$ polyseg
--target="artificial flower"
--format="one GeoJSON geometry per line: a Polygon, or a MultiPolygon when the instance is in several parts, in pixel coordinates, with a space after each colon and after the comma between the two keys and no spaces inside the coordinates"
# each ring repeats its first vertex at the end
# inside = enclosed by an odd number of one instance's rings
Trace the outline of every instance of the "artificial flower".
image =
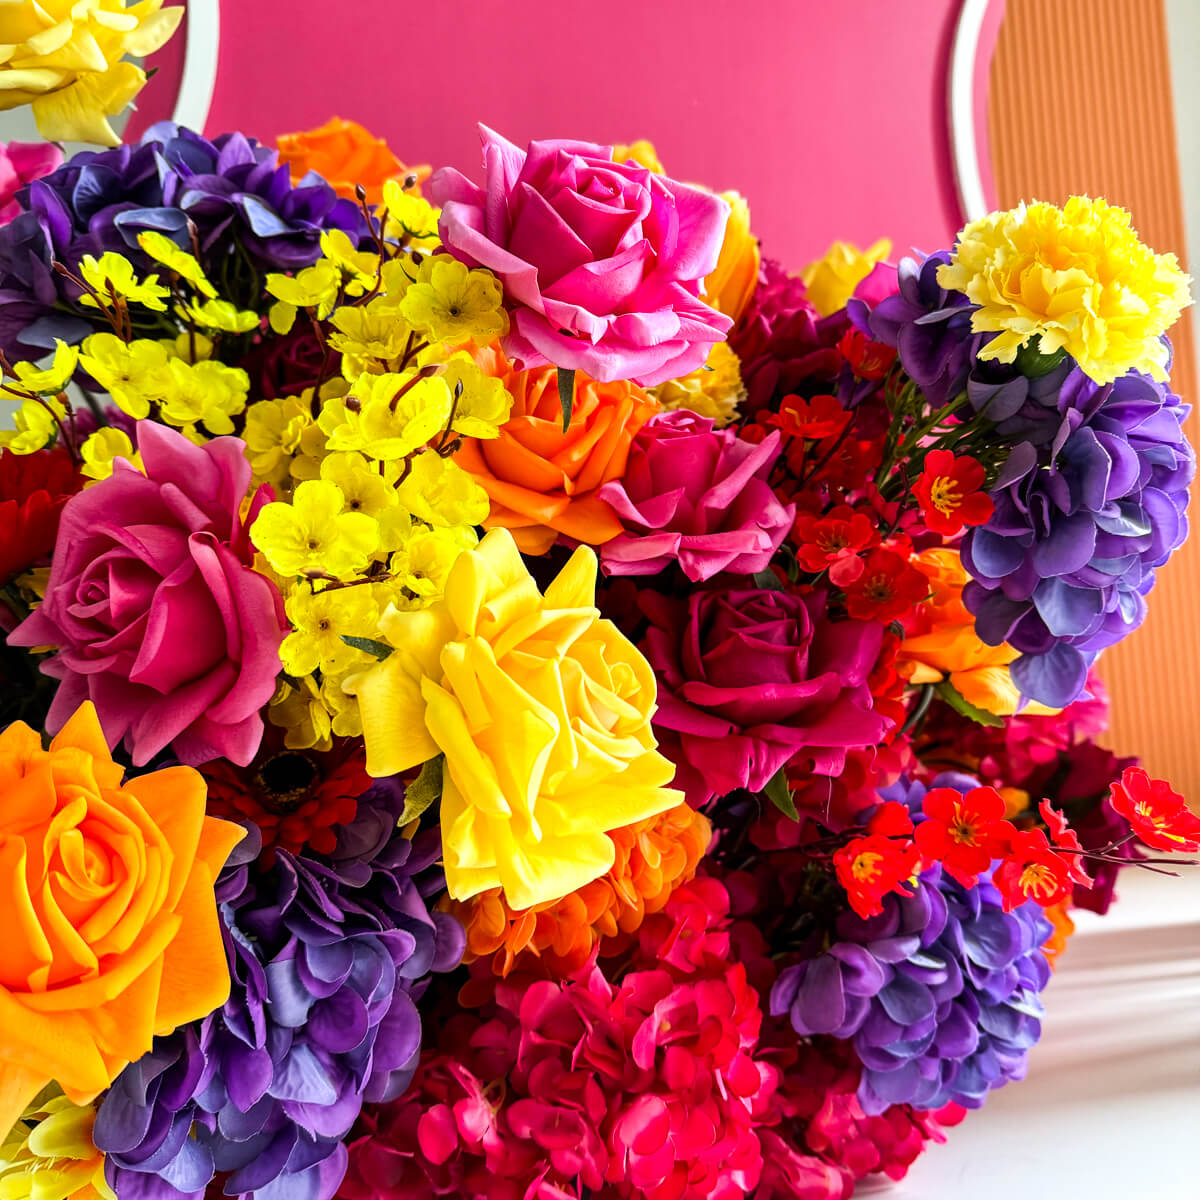
{"type": "Polygon", "coordinates": [[[791,526],[795,508],[780,503],[767,480],[779,450],[779,434],[773,434],[757,445],[738,438],[732,430],[717,430],[712,420],[679,410],[658,415],[646,424],[634,438],[624,474],[601,488],[599,498],[612,507],[625,530],[602,546],[601,557],[606,574],[650,575],[675,562],[692,582],[703,582],[722,570],[750,574],[765,569],[791,526]]]}
{"type": "Polygon", "coordinates": [[[860,577],[865,565],[862,554],[877,545],[880,535],[875,523],[867,513],[853,510],[849,506],[841,505],[820,516],[802,513],[796,517],[789,537],[796,546],[797,561],[807,571],[816,575],[828,570],[830,583],[843,589],[860,577]]]}
{"type": "Polygon", "coordinates": [[[713,420],[716,428],[722,428],[735,420],[738,415],[738,406],[745,397],[746,390],[741,378],[739,360],[726,342],[718,342],[713,345],[706,363],[692,372],[677,379],[668,381],[651,390],[651,395],[665,410],[686,409],[713,420]]]}
{"type": "Polygon", "coordinates": [[[915,839],[927,866],[940,861],[947,873],[965,887],[974,887],[979,876],[989,868],[993,859],[1003,856],[1012,827],[1003,819],[1006,811],[1003,797],[992,787],[976,787],[963,793],[951,787],[934,788],[925,795],[921,807],[926,819],[916,827],[915,839]]]}
{"type": "Polygon", "coordinates": [[[1168,348],[1161,338],[1190,303],[1189,280],[1173,254],[1157,255],[1139,240],[1128,212],[1101,199],[1072,195],[1063,209],[1041,201],[988,215],[969,223],[958,236],[952,258],[936,271],[939,285],[962,292],[973,305],[971,329],[997,335],[978,351],[980,359],[1009,363],[1036,338],[1039,352],[1049,357],[1064,350],[1091,380],[1103,385],[1134,369],[1162,382],[1167,379],[1168,348]]]}
{"type": "Polygon", "coordinates": [[[327,480],[308,480],[297,485],[291,502],[269,502],[259,512],[250,534],[254,544],[264,555],[275,571],[286,576],[299,576],[311,571],[341,578],[366,568],[369,557],[379,545],[379,523],[365,512],[348,511],[344,494],[337,485],[327,480]]]}
{"type": "Polygon", "coordinates": [[[399,306],[400,315],[414,328],[436,341],[457,342],[472,340],[484,346],[508,330],[508,320],[503,307],[503,290],[498,279],[489,271],[471,269],[455,259],[440,255],[427,257],[420,265],[417,277],[405,291],[399,306]]]}
{"type": "Polygon", "coordinates": [[[1075,883],[1070,865],[1052,849],[1042,830],[1028,830],[1010,834],[1006,854],[994,872],[993,881],[1003,898],[1003,907],[1006,912],[1019,908],[1027,902],[1033,902],[1044,908],[1059,904],[1070,896],[1075,883]]]}
{"type": "Polygon", "coordinates": [[[17,192],[32,181],[44,177],[62,164],[62,152],[56,145],[38,142],[29,143],[15,141],[0,145],[0,224],[6,223],[19,214],[22,208],[16,199],[17,192]]]}
{"type": "Polygon", "coordinates": [[[978,461],[967,455],[957,456],[949,450],[930,450],[922,461],[922,471],[914,486],[914,493],[920,505],[926,527],[947,537],[955,536],[966,526],[984,525],[991,517],[995,508],[992,499],[981,491],[986,471],[978,461]]]}
{"type": "Polygon", "coordinates": [[[476,361],[487,374],[499,380],[513,399],[509,417],[494,440],[465,439],[454,461],[471,475],[492,501],[485,526],[508,529],[522,550],[533,555],[546,552],[560,534],[596,547],[620,534],[622,525],[610,506],[597,495],[601,487],[625,474],[632,440],[657,410],[657,404],[638,386],[621,380],[605,383],[577,375],[570,423],[564,432],[556,369],[548,366],[526,371],[516,371],[498,349],[490,348],[476,353],[476,361]]]}
{"type": "Polygon", "coordinates": [[[912,895],[904,888],[919,868],[920,852],[913,843],[901,844],[880,833],[853,839],[837,851],[834,857],[834,865],[838,880],[846,891],[851,907],[861,918],[866,919],[883,912],[882,897],[894,891],[902,895],[912,895]]]}
{"type": "Polygon", "coordinates": [[[8,1131],[37,1093],[53,1079],[76,1104],[84,1104],[110,1084],[124,1066],[149,1051],[153,1036],[209,1012],[228,996],[229,973],[221,940],[212,885],[230,852],[244,834],[240,827],[205,816],[203,779],[188,767],[175,767],[123,780],[123,769],[112,760],[93,706],[86,702],[66,721],[45,751],[39,734],[21,721],[0,734],[0,778],[6,799],[0,821],[6,940],[0,971],[0,1126],[8,1131]]]}
{"type": "Polygon", "coordinates": [[[55,1085],[48,1085],[33,1099],[0,1146],[0,1194],[9,1200],[117,1200],[105,1178],[105,1158],[91,1140],[96,1113],[93,1105],[74,1105],[55,1085]]]}
{"type": "Polygon", "coordinates": [[[730,205],[730,214],[716,265],[704,281],[704,298],[707,303],[736,322],[747,309],[757,285],[760,266],[760,254],[758,240],[751,231],[749,207],[745,198],[735,191],[728,191],[720,195],[730,205]]]}
{"type": "Polygon", "coordinates": [[[164,312],[167,306],[165,300],[170,297],[169,289],[158,284],[158,276],[154,273],[142,279],[138,278],[130,261],[122,255],[111,251],[105,251],[98,259],[84,254],[79,263],[79,275],[89,289],[79,300],[84,307],[110,308],[119,300],[137,303],[153,311],[164,312]]]}
{"type": "Polygon", "coordinates": [[[55,646],[56,652],[40,664],[43,673],[60,680],[46,723],[57,731],[85,699],[93,699],[110,745],[125,741],[135,765],[142,766],[170,745],[177,759],[194,764],[222,756],[243,764],[252,759],[263,734],[260,710],[272,694],[279,669],[278,648],[284,634],[282,605],[274,585],[250,567],[252,554],[239,511],[250,483],[250,467],[238,438],[219,438],[198,447],[168,428],[145,421],[137,427],[137,445],[145,473],[120,460],[112,475],[72,498],[63,509],[44,603],[9,636],[11,646],[55,646]]]}
{"type": "Polygon", "coordinates": [[[334,116],[324,124],[311,130],[281,134],[278,139],[280,161],[290,168],[294,185],[298,186],[312,172],[329,182],[339,196],[356,201],[356,186],[365,188],[367,203],[373,205],[380,203],[385,182],[412,174],[421,182],[430,174],[430,167],[407,168],[394,154],[384,139],[375,137],[358,122],[334,116]]]}
{"type": "Polygon", "coordinates": [[[860,282],[868,276],[876,264],[887,257],[891,251],[891,242],[884,238],[877,241],[864,251],[851,243],[835,240],[822,258],[814,261],[803,269],[800,276],[806,288],[808,298],[822,317],[828,316],[845,307],[860,282]]]}
{"type": "Polygon", "coordinates": [[[143,70],[125,57],[143,58],[162,47],[178,27],[183,13],[156,0],[84,0],[26,0],[10,6],[0,19],[0,45],[4,46],[0,69],[0,108],[9,109],[30,103],[41,136],[48,141],[86,141],[114,147],[121,141],[106,119],[122,111],[143,87],[148,77],[143,70]]]}
{"type": "Polygon", "coordinates": [[[862,572],[846,589],[846,608],[851,617],[862,620],[889,621],[899,619],[910,613],[926,594],[927,586],[924,576],[904,556],[884,547],[876,547],[867,555],[862,572]]]}
{"type": "Polygon", "coordinates": [[[124,431],[108,425],[98,430],[90,436],[80,449],[82,464],[79,472],[89,479],[87,486],[111,476],[116,460],[123,459],[140,468],[141,464],[131,440],[124,431]]]}
{"type": "Polygon", "coordinates": [[[1169,851],[1200,851],[1200,816],[1189,810],[1182,796],[1175,792],[1167,782],[1151,778],[1141,767],[1127,767],[1120,780],[1111,784],[1111,804],[1117,814],[1127,820],[1140,841],[1152,848],[1169,851]]]}
{"type": "Polygon", "coordinates": [[[143,419],[149,415],[151,404],[162,398],[173,385],[170,376],[170,357],[166,348],[160,342],[149,339],[134,339],[128,343],[111,332],[97,332],[83,340],[78,364],[112,400],[123,413],[135,419],[143,419]]]}
{"type": "Polygon", "coordinates": [[[701,281],[715,269],[730,206],[719,197],[627,163],[613,163],[612,148],[578,141],[534,141],[523,151],[481,125],[487,186],[481,189],[453,168],[443,168],[432,177],[433,201],[442,208],[439,229],[444,247],[466,265],[490,268],[498,275],[513,306],[511,330],[504,339],[505,352],[527,369],[548,364],[584,372],[602,382],[625,379],[647,387],[687,373],[704,363],[712,343],[720,340],[733,322],[700,300],[701,281]]]}
{"type": "Polygon", "coordinates": [[[440,753],[446,755],[441,810],[447,889],[460,901],[499,885],[514,908],[525,908],[563,896],[606,873],[616,857],[609,831],[674,807],[680,795],[667,787],[673,767],[657,750],[650,725],[655,687],[649,664],[609,622],[599,619],[594,607],[596,562],[592,551],[581,547],[543,595],[539,593],[508,531],[492,530],[475,549],[461,554],[446,580],[445,598],[425,610],[385,612],[379,627],[394,653],[345,684],[359,699],[370,773],[377,776],[402,772],[440,753]]]}
{"type": "Polygon", "coordinates": [[[63,507],[80,486],[81,480],[65,448],[60,447],[20,456],[7,449],[0,453],[0,585],[6,583],[48,555],[53,548],[63,507]]]}

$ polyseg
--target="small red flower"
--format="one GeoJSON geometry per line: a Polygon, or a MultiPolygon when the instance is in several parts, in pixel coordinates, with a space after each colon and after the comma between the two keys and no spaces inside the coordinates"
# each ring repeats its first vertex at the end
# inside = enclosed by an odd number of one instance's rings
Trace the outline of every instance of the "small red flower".
{"type": "Polygon", "coordinates": [[[1111,783],[1111,803],[1114,810],[1128,821],[1134,833],[1146,846],[1160,850],[1193,852],[1200,849],[1200,817],[1189,810],[1182,796],[1175,792],[1167,782],[1150,778],[1141,767],[1127,767],[1119,782],[1111,783]]]}
{"type": "Polygon", "coordinates": [[[824,516],[802,513],[795,519],[791,536],[797,547],[797,561],[808,571],[815,573],[828,569],[830,581],[837,587],[844,588],[856,580],[862,573],[864,565],[860,553],[878,544],[879,534],[875,522],[865,514],[856,512],[848,506],[840,505],[824,516]]]}
{"type": "Polygon", "coordinates": [[[840,435],[852,419],[852,414],[843,409],[834,395],[817,395],[808,400],[796,395],[787,395],[781,400],[779,412],[766,417],[767,423],[779,428],[786,437],[796,437],[817,440],[840,435]]]}
{"type": "Polygon", "coordinates": [[[963,794],[952,788],[934,788],[924,797],[922,809],[928,819],[916,827],[915,838],[926,863],[940,861],[948,873],[966,887],[974,887],[980,873],[988,869],[993,859],[1004,855],[1012,825],[1004,820],[1005,804],[999,792],[990,787],[977,787],[963,794]]]}
{"type": "Polygon", "coordinates": [[[883,836],[901,836],[912,835],[914,827],[908,807],[903,803],[896,801],[887,801],[880,805],[868,822],[866,827],[868,833],[883,836]]]}
{"type": "Polygon", "coordinates": [[[919,866],[920,854],[914,842],[901,843],[879,834],[854,839],[837,851],[834,857],[834,864],[838,880],[846,891],[851,906],[857,915],[865,919],[883,912],[882,898],[893,891],[906,896],[913,894],[901,886],[911,879],[919,866]]]}
{"type": "Polygon", "coordinates": [[[1043,799],[1039,805],[1039,811],[1049,830],[1055,846],[1070,852],[1061,856],[1068,864],[1074,882],[1084,887],[1090,887],[1095,883],[1084,867],[1083,847],[1076,833],[1069,825],[1065,816],[1053,808],[1049,801],[1043,799]]]}
{"type": "Polygon", "coordinates": [[[65,449],[57,447],[27,455],[18,455],[6,450],[0,453],[0,586],[52,553],[63,506],[83,483],[65,449]]]}
{"type": "Polygon", "coordinates": [[[864,380],[878,380],[884,378],[890,371],[897,358],[897,352],[895,348],[873,341],[857,330],[851,330],[846,332],[836,346],[851,367],[857,377],[864,380]]]}
{"type": "Polygon", "coordinates": [[[924,575],[911,566],[907,559],[889,550],[878,548],[871,552],[866,560],[863,572],[846,591],[848,613],[852,618],[887,622],[902,617],[925,597],[928,591],[928,582],[924,575]]]}
{"type": "Polygon", "coordinates": [[[1051,848],[1044,833],[1038,829],[1019,833],[1014,831],[1010,838],[1009,852],[993,875],[993,882],[1001,894],[1004,910],[1009,911],[1031,899],[1045,908],[1067,899],[1072,893],[1074,885],[1070,865],[1051,848]]]}
{"type": "Polygon", "coordinates": [[[970,456],[957,456],[947,450],[932,450],[925,457],[922,473],[915,486],[914,491],[927,527],[946,536],[952,536],[960,532],[964,526],[975,526],[987,523],[995,509],[991,498],[980,491],[985,478],[985,470],[979,462],[970,456]]]}

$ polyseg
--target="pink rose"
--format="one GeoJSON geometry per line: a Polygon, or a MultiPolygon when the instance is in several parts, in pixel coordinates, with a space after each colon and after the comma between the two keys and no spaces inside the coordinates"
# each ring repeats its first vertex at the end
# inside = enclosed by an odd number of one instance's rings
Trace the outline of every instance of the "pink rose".
{"type": "Polygon", "coordinates": [[[245,532],[258,507],[253,502],[245,524],[238,515],[252,476],[241,439],[222,436],[200,447],[165,426],[142,421],[136,435],[146,474],[119,460],[113,476],[74,496],[63,510],[44,602],[7,639],[16,646],[56,645],[58,652],[41,664],[44,673],[61,680],[46,723],[55,733],[84,699],[93,700],[110,747],[123,739],[138,767],[171,745],[175,757],[192,766],[221,756],[243,766],[251,761],[264,734],[260,710],[271,698],[281,666],[278,651],[285,629],[282,601],[273,583],[252,569],[253,553],[245,532]]]}
{"type": "Polygon", "coordinates": [[[432,200],[443,208],[438,229],[446,249],[465,264],[489,268],[501,278],[512,310],[512,327],[502,346],[525,369],[547,364],[584,371],[599,381],[626,379],[648,387],[693,371],[706,361],[711,344],[722,340],[732,322],[699,299],[703,279],[716,267],[730,205],[710,192],[673,181],[632,162],[613,163],[611,147],[567,140],[535,141],[524,152],[482,125],[486,187],[478,187],[455,169],[442,169],[432,177],[432,200]]]}
{"type": "Polygon", "coordinates": [[[738,438],[732,430],[715,430],[713,421],[682,409],[658,415],[644,426],[632,443],[624,476],[601,487],[597,495],[613,509],[626,530],[599,548],[604,571],[611,575],[646,575],[658,573],[674,559],[692,582],[702,582],[722,571],[751,574],[765,569],[792,526],[795,506],[781,504],[767,480],[779,452],[780,436],[776,430],[757,445],[738,438]]]}
{"type": "Polygon", "coordinates": [[[843,767],[847,749],[878,744],[892,723],[874,710],[868,681],[884,640],[882,625],[854,620],[828,621],[825,596],[760,589],[697,591],[681,601],[647,590],[640,603],[651,624],[640,646],[658,678],[658,707],[653,724],[662,751],[677,764],[675,783],[695,808],[739,788],[761,792],[775,773],[802,752],[818,774],[837,775],[843,767]]]}
{"type": "Polygon", "coordinates": [[[15,198],[18,191],[31,181],[44,177],[59,167],[63,160],[62,152],[55,144],[11,142],[6,145],[0,142],[0,225],[9,222],[20,213],[21,209],[15,198]]]}

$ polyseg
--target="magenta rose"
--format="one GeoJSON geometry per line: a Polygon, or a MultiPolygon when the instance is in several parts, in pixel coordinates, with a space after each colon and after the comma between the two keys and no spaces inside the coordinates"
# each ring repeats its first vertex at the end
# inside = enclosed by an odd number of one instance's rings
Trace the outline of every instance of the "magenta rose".
{"type": "Polygon", "coordinates": [[[264,734],[260,710],[271,699],[281,664],[277,653],[285,631],[282,601],[273,583],[253,570],[247,523],[238,515],[252,476],[241,439],[223,436],[197,447],[173,429],[143,421],[136,431],[146,474],[119,460],[111,477],[72,497],[63,510],[44,602],[7,639],[15,646],[57,646],[41,670],[60,681],[46,724],[55,733],[83,700],[93,700],[110,747],[124,740],[135,765],[143,765],[169,746],[179,760],[192,765],[223,757],[243,766],[251,761],[264,734]]]}
{"type": "Polygon", "coordinates": [[[31,181],[44,177],[59,167],[64,159],[58,146],[46,143],[33,143],[11,142],[6,145],[0,142],[0,224],[5,224],[14,219],[22,210],[16,199],[17,192],[31,181]]]}
{"type": "Polygon", "coordinates": [[[761,791],[776,772],[799,754],[811,760],[817,773],[837,775],[843,767],[846,749],[877,744],[890,728],[890,721],[875,712],[868,682],[882,645],[883,626],[855,620],[832,622],[825,615],[825,597],[817,592],[806,596],[774,590],[697,591],[682,601],[653,592],[642,593],[641,606],[650,624],[641,645],[658,678],[658,708],[653,720],[661,750],[677,764],[676,784],[694,807],[740,788],[761,791]]]}
{"type": "Polygon", "coordinates": [[[647,423],[633,440],[624,476],[603,486],[597,494],[614,510],[626,530],[599,548],[603,569],[611,575],[647,575],[659,572],[674,559],[691,581],[702,582],[723,571],[751,574],[764,569],[792,526],[795,506],[781,504],[767,480],[780,448],[780,435],[776,430],[756,445],[738,438],[732,430],[716,430],[712,420],[682,409],[660,414],[647,423]]]}
{"type": "Polygon", "coordinates": [[[482,189],[451,167],[436,172],[431,183],[433,202],[442,208],[439,230],[445,248],[465,264],[489,268],[502,280],[511,310],[512,329],[502,343],[507,354],[525,368],[547,364],[584,371],[598,381],[627,379],[648,387],[687,373],[705,363],[711,344],[723,339],[732,321],[699,299],[703,280],[716,266],[729,213],[728,203],[709,192],[668,179],[632,162],[613,163],[611,147],[567,140],[534,141],[524,151],[481,125],[486,183],[482,189]]]}

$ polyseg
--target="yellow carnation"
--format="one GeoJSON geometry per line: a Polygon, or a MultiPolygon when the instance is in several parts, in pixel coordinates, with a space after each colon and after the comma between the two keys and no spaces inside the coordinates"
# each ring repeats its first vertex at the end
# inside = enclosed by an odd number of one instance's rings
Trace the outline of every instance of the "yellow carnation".
{"type": "Polygon", "coordinates": [[[881,238],[864,252],[852,243],[835,241],[823,257],[809,264],[800,274],[807,291],[807,297],[821,316],[828,316],[844,307],[861,281],[866,278],[877,263],[886,258],[891,251],[891,242],[881,238]]]}
{"type": "Polygon", "coordinates": [[[649,391],[664,409],[687,409],[714,420],[717,427],[725,427],[737,417],[739,404],[746,396],[746,388],[741,377],[739,358],[725,341],[713,344],[706,364],[685,376],[669,381],[649,391]]]}
{"type": "Polygon", "coordinates": [[[507,530],[496,529],[456,560],[446,580],[445,597],[424,610],[386,612],[379,625],[395,652],[344,685],[358,697],[370,774],[387,777],[445,753],[441,820],[447,889],[458,900],[500,885],[514,908],[524,908],[560,897],[603,875],[615,862],[609,831],[675,807],[681,795],[668,787],[674,767],[658,752],[650,721],[656,692],[653,670],[632,644],[595,609],[596,556],[581,546],[542,596],[507,530]]]}
{"type": "Polygon", "coordinates": [[[48,141],[77,140],[116,147],[121,141],[106,119],[120,112],[139,93],[147,78],[143,70],[123,57],[142,58],[163,46],[177,28],[183,13],[182,7],[163,8],[162,0],[140,0],[132,5],[126,0],[11,0],[0,5],[0,110],[30,104],[40,133],[48,141]]]}
{"type": "Polygon", "coordinates": [[[1063,209],[1040,201],[973,221],[960,233],[951,262],[938,269],[938,283],[963,293],[978,307],[971,317],[976,332],[994,332],[998,335],[981,350],[978,357],[1008,363],[1036,337],[1040,354],[1049,356],[1065,350],[1091,379],[1103,385],[1134,369],[1165,381],[1168,350],[1161,337],[1191,302],[1188,276],[1182,272],[1174,254],[1157,255],[1139,240],[1128,212],[1101,199],[1073,196],[1063,209]]]}

